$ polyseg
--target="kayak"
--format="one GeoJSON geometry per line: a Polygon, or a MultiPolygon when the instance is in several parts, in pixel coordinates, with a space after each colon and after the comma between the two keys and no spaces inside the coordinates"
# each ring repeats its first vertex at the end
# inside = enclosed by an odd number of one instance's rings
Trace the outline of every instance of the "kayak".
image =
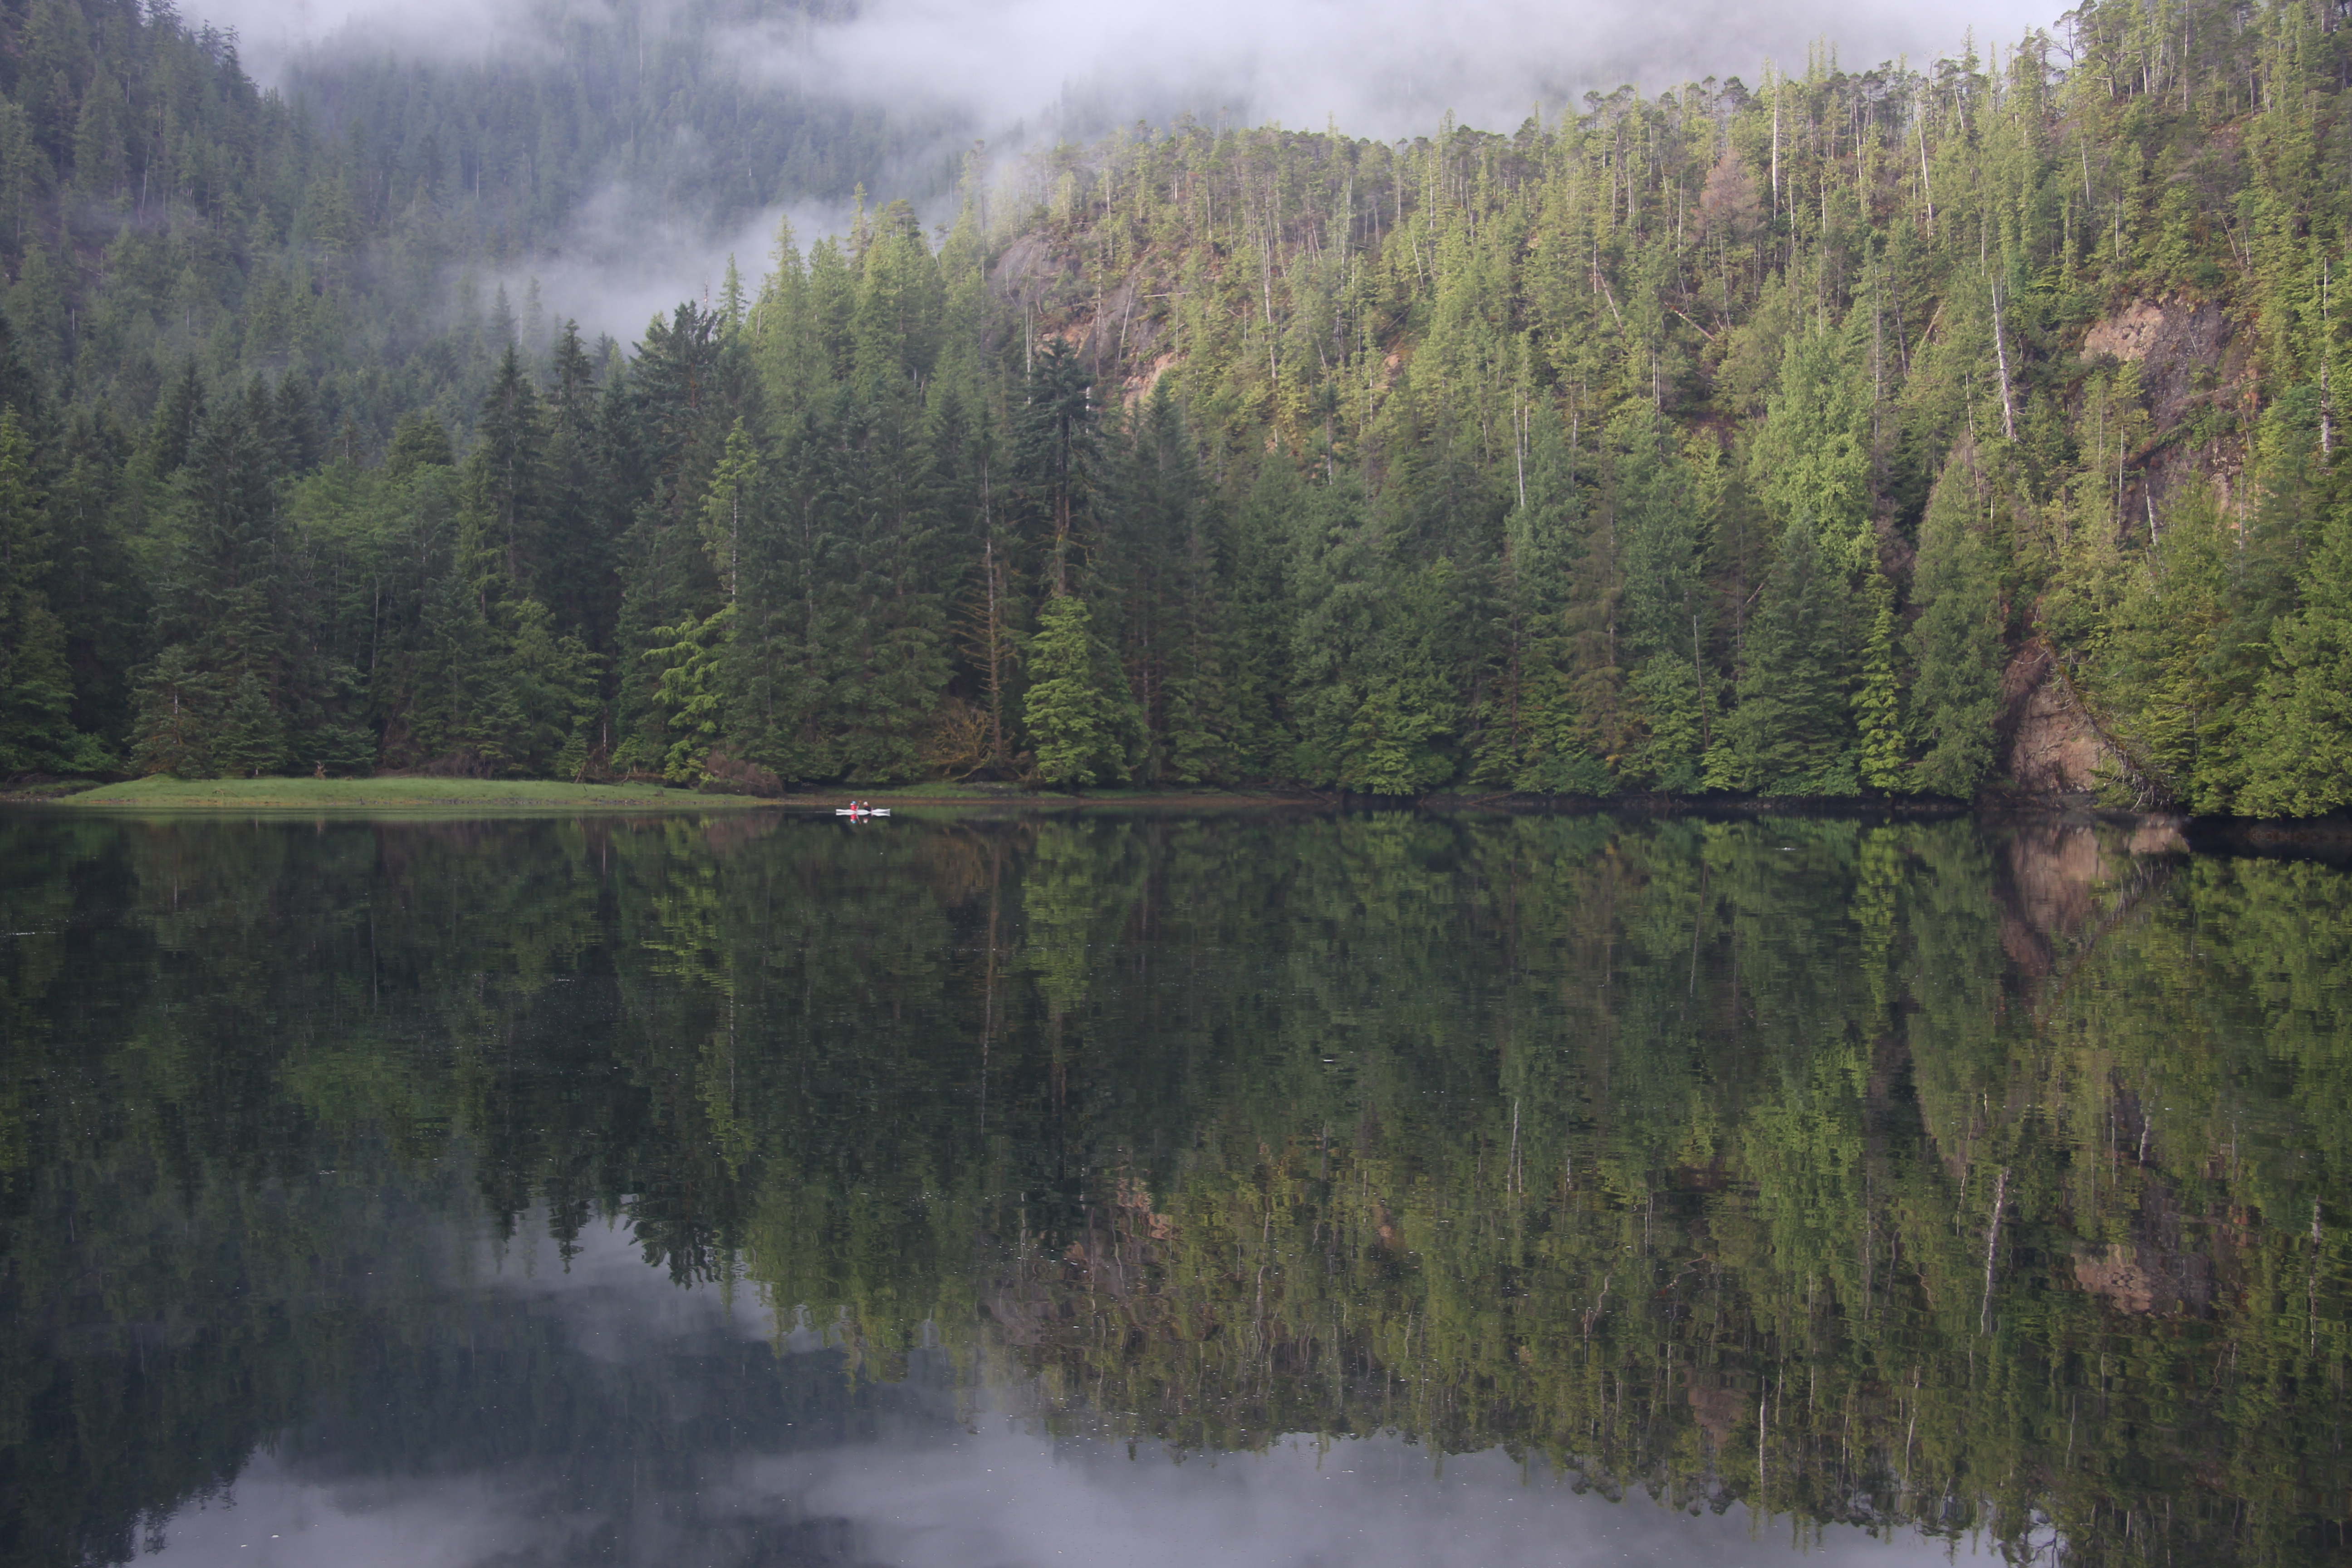
{"type": "Polygon", "coordinates": [[[835,809],[835,816],[839,816],[856,818],[871,817],[888,817],[891,814],[889,808],[858,808],[844,807],[835,809]]]}

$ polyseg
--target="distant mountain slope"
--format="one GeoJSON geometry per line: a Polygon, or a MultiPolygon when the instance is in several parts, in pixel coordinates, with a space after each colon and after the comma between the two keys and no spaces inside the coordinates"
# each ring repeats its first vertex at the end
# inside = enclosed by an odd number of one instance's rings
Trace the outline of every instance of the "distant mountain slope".
{"type": "Polygon", "coordinates": [[[515,268],[589,237],[645,244],[648,224],[674,233],[731,233],[775,207],[819,203],[845,208],[859,187],[896,195],[938,195],[950,187],[971,132],[953,111],[916,103],[884,104],[793,67],[811,30],[848,7],[702,0],[679,5],[582,8],[548,5],[507,17],[462,57],[409,52],[394,41],[331,40],[294,57],[283,87],[350,145],[355,187],[371,211],[385,215],[421,207],[458,218],[445,249],[515,268]]]}
{"type": "Polygon", "coordinates": [[[933,146],[941,128],[719,68],[727,28],[755,19],[739,7],[681,7],[653,28],[635,13],[555,27],[538,47],[452,67],[352,44],[307,52],[279,90],[263,91],[243,72],[232,37],[134,0],[29,0],[0,10],[0,260],[6,264],[8,312],[31,367],[58,395],[144,421],[182,362],[193,356],[211,380],[297,371],[323,402],[331,425],[352,416],[370,446],[381,445],[399,412],[440,400],[446,415],[469,419],[505,337],[530,306],[519,288],[501,321],[491,277],[525,274],[579,237],[591,205],[643,247],[648,216],[688,233],[736,224],[789,200],[846,201],[908,149],[933,146]]]}

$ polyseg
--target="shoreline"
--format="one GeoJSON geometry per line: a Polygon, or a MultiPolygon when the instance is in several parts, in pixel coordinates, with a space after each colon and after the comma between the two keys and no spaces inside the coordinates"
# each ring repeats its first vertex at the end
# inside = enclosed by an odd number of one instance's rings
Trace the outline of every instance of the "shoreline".
{"type": "Polygon", "coordinates": [[[2352,816],[2256,820],[2101,808],[2088,795],[1995,796],[1971,803],[1934,797],[1817,797],[1630,795],[1606,797],[1443,792],[1419,797],[1364,796],[1301,789],[1187,787],[1066,793],[1006,784],[932,784],[866,790],[819,789],[771,797],[691,790],[648,784],[583,784],[523,780],[475,780],[389,776],[362,779],[141,780],[99,785],[66,781],[0,788],[0,805],[81,813],[314,815],[330,813],[461,816],[600,813],[673,816],[825,812],[857,799],[903,813],[999,808],[1020,814],[1175,810],[1315,812],[1349,815],[1404,810],[1449,815],[1607,815],[1637,819],[1747,820],[1768,817],[1811,817],[1888,822],[1975,818],[1990,823],[2067,821],[2166,830],[2195,850],[2352,860],[2352,816]]]}
{"type": "Polygon", "coordinates": [[[390,776],[358,779],[271,778],[220,780],[144,779],[100,785],[66,781],[0,789],[0,805],[99,813],[231,813],[407,812],[461,815],[503,812],[542,814],[583,811],[674,815],[829,811],[858,799],[896,810],[1003,806],[1023,810],[1331,807],[1334,799],[1303,793],[1208,789],[1090,792],[1080,795],[1006,786],[812,790],[775,797],[700,791],[647,784],[583,784],[526,780],[473,780],[390,776]]]}
{"type": "Polygon", "coordinates": [[[496,781],[388,777],[321,781],[314,778],[207,780],[147,779],[41,795],[0,795],[0,804],[52,807],[63,812],[218,813],[230,812],[313,814],[322,811],[392,812],[400,811],[477,815],[486,812],[634,811],[643,813],[730,811],[764,803],[641,784],[573,784],[544,781],[496,781]]]}

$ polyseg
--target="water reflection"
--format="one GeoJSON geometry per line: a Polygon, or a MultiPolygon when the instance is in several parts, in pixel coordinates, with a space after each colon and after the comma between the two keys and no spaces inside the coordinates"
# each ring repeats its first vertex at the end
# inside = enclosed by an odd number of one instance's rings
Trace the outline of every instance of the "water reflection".
{"type": "Polygon", "coordinates": [[[1116,1561],[1764,1561],[1788,1550],[1943,1552],[1950,1537],[2020,1560],[2326,1563],[2344,1552],[2345,1136],[2352,914],[2342,873],[2307,863],[2189,858],[2175,839],[2090,828],[1392,816],[900,821],[885,834],[806,821],[226,824],[0,818],[9,942],[0,955],[7,1350],[0,1392],[0,1545],[12,1559],[339,1561],[1045,1562],[1076,1552],[1116,1561]]]}
{"type": "MultiPolygon", "coordinates": [[[[916,1349],[887,1411],[849,1434],[807,1405],[793,1405],[818,1434],[807,1441],[791,1418],[724,1433],[715,1450],[696,1456],[692,1487],[614,1500],[584,1496],[545,1466],[354,1468],[346,1450],[320,1446],[257,1454],[236,1480],[233,1507],[208,1500],[181,1510],[163,1526],[156,1563],[408,1568],[565,1561],[891,1563],[919,1568],[1108,1562],[1147,1568],[1213,1563],[1279,1568],[1339,1561],[1368,1565],[1681,1564],[1698,1552],[1725,1566],[1787,1560],[1786,1525],[1758,1526],[1742,1507],[1672,1514],[1637,1491],[1629,1500],[1555,1484],[1546,1466],[1500,1450],[1446,1457],[1393,1435],[1326,1440],[1293,1436],[1240,1454],[1179,1455],[1166,1447],[1039,1431],[1033,1387],[961,1387],[951,1355],[916,1349]]],[[[504,1251],[478,1287],[544,1303],[562,1322],[570,1350],[605,1368],[650,1358],[677,1368],[727,1359],[728,1341],[763,1331],[715,1281],[676,1287],[646,1268],[624,1235],[598,1226],[586,1232],[567,1272],[547,1253],[504,1251]]],[[[1816,1561],[1896,1565],[1944,1563],[1948,1543],[1906,1531],[1891,1545],[1849,1527],[1813,1539],[1816,1561]]],[[[781,1348],[837,1381],[835,1335],[799,1326],[781,1348]]],[[[670,1422],[687,1376],[666,1384],[670,1422]]]]}

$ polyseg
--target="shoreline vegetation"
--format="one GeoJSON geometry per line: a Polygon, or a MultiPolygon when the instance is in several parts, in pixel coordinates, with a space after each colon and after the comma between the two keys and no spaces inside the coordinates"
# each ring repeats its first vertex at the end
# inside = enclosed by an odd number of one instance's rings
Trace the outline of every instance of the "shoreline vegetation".
{"type": "Polygon", "coordinates": [[[1433,792],[1418,796],[1389,796],[1270,786],[1257,788],[1110,786],[1065,792],[1013,783],[938,781],[915,785],[814,788],[779,795],[752,795],[640,782],[584,784],[541,780],[482,780],[428,777],[187,779],[152,776],[105,784],[76,779],[0,786],[0,805],[51,805],[82,810],[299,812],[337,810],[474,813],[564,810],[686,814],[772,808],[793,813],[828,809],[858,800],[896,809],[996,807],[1049,811],[1188,808],[1348,810],[1412,808],[1448,813],[1602,813],[1640,817],[1752,818],[1765,816],[1924,820],[1971,816],[2041,819],[2057,816],[2130,824],[2179,844],[2192,826],[2200,846],[2221,837],[2279,844],[2352,840],[2352,825],[2333,817],[2260,822],[2120,810],[2100,805],[2089,795],[1988,797],[1971,803],[1937,797],[1703,796],[1634,794],[1603,797],[1519,792],[1433,792]]]}
{"type": "MultiPolygon", "coordinates": [[[[50,804],[79,808],[234,810],[311,810],[321,806],[451,810],[565,807],[682,812],[769,807],[803,810],[846,805],[855,799],[889,807],[1007,805],[1035,808],[1200,806],[1377,809],[1406,805],[1441,811],[1609,811],[1641,816],[1862,816],[1907,819],[1962,816],[1999,806],[1932,797],[1698,796],[1644,795],[1594,796],[1510,791],[1435,791],[1407,796],[1314,789],[1298,786],[1101,785],[1076,791],[1004,782],[933,781],[916,784],[817,786],[780,794],[755,795],[645,782],[590,783],[520,779],[487,780],[394,775],[333,779],[284,777],[181,779],[161,774],[108,783],[70,779],[0,785],[0,805],[50,804]]],[[[2032,815],[2092,809],[2086,800],[2027,802],[2021,809],[2032,815]]]]}
{"type": "Polygon", "coordinates": [[[44,805],[102,813],[423,814],[461,816],[581,812],[686,816],[771,810],[784,814],[820,813],[858,799],[903,814],[1003,808],[1022,814],[1181,810],[1218,812],[1417,810],[1448,814],[1607,815],[1648,819],[1860,818],[1891,823],[1974,816],[1989,820],[2100,822],[2132,832],[2136,854],[2223,853],[2342,861],[2352,858],[2352,821],[2341,814],[2284,820],[2136,811],[2104,805],[2088,795],[1988,796],[1970,802],[1934,797],[1704,796],[1633,794],[1604,797],[1507,792],[1434,792],[1416,797],[1368,795],[1291,788],[1099,787],[1071,793],[1014,784],[938,782],[898,787],[821,788],[759,797],[655,784],[404,777],[178,779],[161,775],[100,785],[75,780],[0,786],[0,808],[44,805]]]}
{"type": "Polygon", "coordinates": [[[725,809],[759,803],[738,797],[702,795],[652,784],[583,784],[550,781],[393,777],[342,779],[292,778],[186,779],[154,776],[41,796],[15,796],[16,803],[35,801],[82,809],[152,810],[311,810],[322,808],[415,809],[464,811],[556,808],[609,810],[725,809]]]}
{"type": "Polygon", "coordinates": [[[1094,791],[1083,795],[1043,792],[1018,786],[940,784],[887,789],[823,789],[778,797],[698,790],[651,783],[576,784],[558,781],[451,779],[433,777],[184,779],[155,775],[100,785],[73,780],[0,792],[0,805],[54,805],[79,809],[235,811],[307,811],[320,809],[479,811],[573,809],[673,813],[725,812],[763,807],[805,810],[845,805],[854,799],[894,806],[1000,805],[1126,806],[1218,804],[1243,806],[1323,804],[1320,797],[1293,792],[1201,789],[1094,791]]]}

